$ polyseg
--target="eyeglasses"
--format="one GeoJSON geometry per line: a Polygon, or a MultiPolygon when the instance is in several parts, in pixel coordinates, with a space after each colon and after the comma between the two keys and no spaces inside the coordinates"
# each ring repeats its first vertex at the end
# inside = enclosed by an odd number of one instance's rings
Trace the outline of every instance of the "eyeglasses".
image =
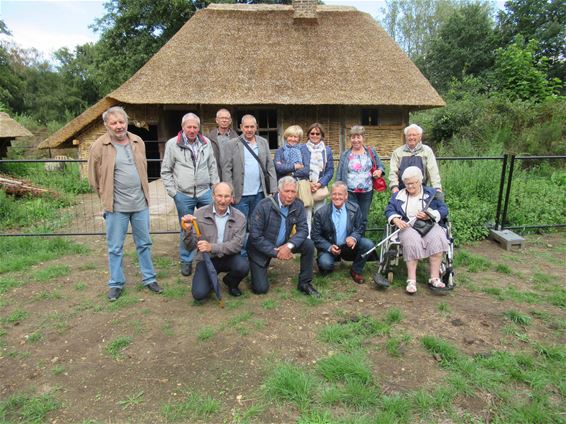
{"type": "Polygon", "coordinates": [[[319,132],[311,132],[310,135],[321,135],[321,133],[319,132]]]}

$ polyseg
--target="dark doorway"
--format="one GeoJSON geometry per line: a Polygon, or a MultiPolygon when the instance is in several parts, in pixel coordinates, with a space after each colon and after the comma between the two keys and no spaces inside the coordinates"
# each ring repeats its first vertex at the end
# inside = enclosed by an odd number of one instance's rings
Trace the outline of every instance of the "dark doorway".
{"type": "Polygon", "coordinates": [[[127,130],[137,135],[144,140],[146,149],[146,157],[148,160],[147,167],[148,165],[148,176],[149,182],[160,178],[160,161],[159,144],[157,136],[157,125],[149,125],[148,129],[144,128],[140,128],[130,125],[127,130]]]}

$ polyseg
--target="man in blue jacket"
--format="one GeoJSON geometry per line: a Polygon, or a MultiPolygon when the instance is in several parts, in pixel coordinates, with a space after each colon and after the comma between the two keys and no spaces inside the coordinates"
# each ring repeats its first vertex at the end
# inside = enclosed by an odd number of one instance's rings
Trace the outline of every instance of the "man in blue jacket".
{"type": "Polygon", "coordinates": [[[342,259],[353,260],[350,274],[354,282],[360,284],[364,284],[363,269],[367,260],[361,255],[375,246],[372,241],[362,236],[364,225],[361,211],[358,205],[348,201],[348,187],[343,181],[336,181],[332,187],[331,196],[332,203],[324,206],[315,213],[311,237],[318,251],[318,267],[322,274],[333,272],[335,261],[342,259]]]}
{"type": "Polygon", "coordinates": [[[250,232],[248,244],[248,251],[252,290],[257,294],[265,294],[269,289],[269,284],[267,272],[271,259],[276,258],[283,261],[289,261],[294,257],[294,253],[301,253],[298,289],[306,295],[318,297],[321,295],[312,286],[314,250],[314,244],[308,237],[308,228],[305,209],[303,203],[297,199],[297,183],[294,178],[287,176],[280,179],[278,183],[278,192],[272,197],[265,198],[259,202],[253,212],[250,222],[250,232]]]}

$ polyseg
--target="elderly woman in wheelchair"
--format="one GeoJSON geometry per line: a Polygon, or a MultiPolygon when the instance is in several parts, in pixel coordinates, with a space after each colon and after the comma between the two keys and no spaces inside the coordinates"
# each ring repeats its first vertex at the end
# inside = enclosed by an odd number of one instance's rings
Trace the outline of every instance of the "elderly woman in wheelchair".
{"type": "Polygon", "coordinates": [[[440,224],[447,218],[448,208],[434,188],[422,186],[423,176],[421,169],[415,166],[410,166],[403,172],[402,177],[405,187],[392,196],[385,210],[385,214],[389,223],[395,226],[400,230],[398,235],[407,269],[407,280],[406,291],[409,295],[417,292],[416,275],[418,260],[429,258],[430,266],[430,278],[428,284],[431,289],[445,289],[446,285],[440,275],[440,270],[444,253],[449,251],[451,245],[444,228],[440,224]]]}

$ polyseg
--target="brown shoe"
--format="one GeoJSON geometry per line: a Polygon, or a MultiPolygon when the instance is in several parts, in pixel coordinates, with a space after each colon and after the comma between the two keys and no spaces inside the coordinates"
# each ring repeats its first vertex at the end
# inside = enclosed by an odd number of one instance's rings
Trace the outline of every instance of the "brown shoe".
{"type": "Polygon", "coordinates": [[[365,282],[363,275],[357,273],[351,269],[350,270],[350,274],[354,282],[358,284],[364,284],[365,282]]]}

